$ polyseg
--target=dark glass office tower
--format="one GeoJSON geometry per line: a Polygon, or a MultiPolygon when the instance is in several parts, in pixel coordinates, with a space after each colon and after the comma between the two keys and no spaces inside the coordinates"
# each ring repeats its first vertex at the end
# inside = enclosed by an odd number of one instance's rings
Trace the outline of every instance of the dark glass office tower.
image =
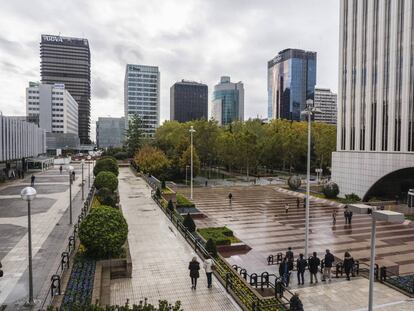
{"type": "Polygon", "coordinates": [[[184,122],[201,119],[208,119],[208,86],[204,84],[200,83],[183,80],[174,84],[170,89],[170,119],[180,122],[184,122]]]}
{"type": "Polygon", "coordinates": [[[287,49],[282,51],[274,58],[268,62],[268,115],[269,119],[279,119],[279,118],[299,121],[305,119],[301,114],[305,107],[307,99],[314,99],[314,90],[316,82],[316,52],[311,52],[295,49],[287,49]]]}
{"type": "Polygon", "coordinates": [[[90,102],[91,84],[90,79],[91,75],[90,70],[90,52],[88,39],[74,38],[50,35],[42,35],[40,45],[41,67],[41,83],[48,84],[63,83],[69,92],[78,104],[78,131],[81,144],[89,144],[90,140],[89,136],[90,132],[90,102]]]}

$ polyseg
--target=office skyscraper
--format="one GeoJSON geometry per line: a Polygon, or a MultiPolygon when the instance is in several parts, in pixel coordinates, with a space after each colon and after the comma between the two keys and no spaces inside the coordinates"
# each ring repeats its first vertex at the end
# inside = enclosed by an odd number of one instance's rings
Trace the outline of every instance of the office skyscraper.
{"type": "Polygon", "coordinates": [[[316,88],[315,89],[314,102],[314,106],[319,109],[320,112],[314,115],[314,120],[318,122],[322,122],[330,124],[336,124],[337,120],[337,94],[333,93],[330,89],[316,88]]]}
{"type": "Polygon", "coordinates": [[[128,126],[128,117],[136,113],[141,118],[143,126],[142,130],[149,136],[153,136],[157,127],[159,126],[160,110],[160,73],[158,67],[151,66],[127,64],[124,83],[124,109],[126,126],[128,126]]]}
{"type": "Polygon", "coordinates": [[[99,117],[96,123],[96,141],[98,148],[115,147],[122,147],[125,131],[125,117],[118,118],[106,117],[99,117]]]}
{"type": "Polygon", "coordinates": [[[80,140],[82,144],[86,144],[90,143],[90,104],[91,84],[90,61],[90,53],[89,44],[87,39],[76,38],[48,35],[42,35],[40,45],[41,67],[41,80],[42,84],[64,84],[66,89],[71,94],[78,104],[78,131],[80,140]]]}
{"type": "Polygon", "coordinates": [[[229,76],[221,76],[220,83],[214,86],[213,98],[212,103],[212,117],[221,125],[226,125],[238,120],[243,121],[244,119],[244,87],[242,82],[232,83],[229,76]]]}
{"type": "Polygon", "coordinates": [[[278,53],[278,55],[268,62],[268,119],[286,119],[298,121],[305,119],[301,114],[305,107],[307,99],[314,99],[314,90],[316,82],[316,52],[308,52],[303,50],[293,49],[286,49],[278,53]]]}
{"type": "Polygon", "coordinates": [[[170,89],[170,119],[180,122],[184,122],[201,119],[208,119],[208,86],[204,84],[195,82],[183,80],[174,84],[170,89]]]}
{"type": "Polygon", "coordinates": [[[363,0],[359,1],[341,0],[339,76],[337,141],[337,152],[333,153],[332,162],[332,179],[338,183],[341,194],[355,193],[366,200],[372,197],[382,197],[392,199],[406,197],[409,188],[414,188],[414,46],[414,5],[412,0],[363,0]]]}

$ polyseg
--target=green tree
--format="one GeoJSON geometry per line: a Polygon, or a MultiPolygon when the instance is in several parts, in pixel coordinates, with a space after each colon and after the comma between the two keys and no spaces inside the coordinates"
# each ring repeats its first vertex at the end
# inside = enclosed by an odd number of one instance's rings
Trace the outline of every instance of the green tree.
{"type": "Polygon", "coordinates": [[[116,160],[111,157],[104,157],[97,161],[94,167],[93,172],[96,177],[100,172],[104,171],[108,171],[114,173],[117,177],[119,173],[118,165],[116,161],[116,160]]]}
{"type": "Polygon", "coordinates": [[[126,149],[130,156],[134,155],[142,146],[143,144],[143,138],[144,134],[143,130],[144,124],[141,119],[137,114],[134,114],[128,122],[128,128],[125,133],[125,140],[124,142],[126,149]]]}
{"type": "Polygon", "coordinates": [[[206,249],[213,258],[216,258],[218,254],[217,253],[217,248],[216,244],[213,239],[209,238],[206,244],[206,249]]]}
{"type": "Polygon", "coordinates": [[[192,233],[196,231],[196,225],[190,214],[188,212],[183,221],[183,225],[187,228],[188,231],[192,233]]]}
{"type": "Polygon", "coordinates": [[[117,189],[118,185],[118,180],[116,176],[116,175],[111,172],[107,171],[102,171],[96,176],[94,184],[95,184],[96,189],[100,190],[102,188],[106,188],[113,192],[117,189]]]}
{"type": "Polygon", "coordinates": [[[331,167],[331,162],[332,152],[336,151],[336,126],[319,122],[314,122],[312,128],[312,138],[314,147],[314,151],[316,159],[316,166],[321,167],[331,167]]]}
{"type": "MultiPolygon", "coordinates": [[[[181,173],[185,174],[186,166],[190,167],[191,165],[191,146],[189,146],[186,151],[182,153],[179,163],[180,165],[180,169],[181,173]]],[[[200,158],[199,160],[198,154],[194,147],[193,148],[193,175],[194,177],[198,175],[200,171],[200,158]]]]}

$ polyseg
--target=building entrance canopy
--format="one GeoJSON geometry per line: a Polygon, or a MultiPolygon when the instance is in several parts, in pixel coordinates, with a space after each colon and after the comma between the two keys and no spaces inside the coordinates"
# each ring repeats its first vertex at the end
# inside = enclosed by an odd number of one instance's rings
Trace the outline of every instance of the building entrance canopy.
{"type": "Polygon", "coordinates": [[[47,169],[54,164],[54,158],[42,156],[38,156],[40,157],[27,158],[26,161],[26,169],[29,170],[43,170],[47,169]]]}

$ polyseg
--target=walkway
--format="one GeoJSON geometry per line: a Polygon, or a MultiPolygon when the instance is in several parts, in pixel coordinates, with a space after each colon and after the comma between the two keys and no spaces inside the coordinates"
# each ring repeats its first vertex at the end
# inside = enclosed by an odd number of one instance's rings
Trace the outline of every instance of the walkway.
{"type": "Polygon", "coordinates": [[[132,279],[116,279],[111,281],[111,304],[124,304],[128,298],[131,304],[136,303],[146,298],[153,304],[157,303],[159,299],[166,299],[171,303],[180,300],[185,311],[197,310],[198,311],[240,310],[228,295],[218,281],[213,279],[213,289],[206,289],[206,277],[201,269],[199,283],[196,291],[191,290],[191,285],[188,268],[188,263],[194,254],[188,244],[171,224],[159,208],[150,197],[150,190],[144,181],[140,178],[135,177],[129,168],[120,168],[119,187],[122,209],[129,226],[129,234],[128,238],[133,264],[132,279]]]}
{"type": "MultiPolygon", "coordinates": [[[[36,175],[35,186],[38,194],[31,207],[32,215],[32,236],[34,295],[38,302],[48,292],[50,276],[55,271],[60,261],[60,254],[66,246],[71,228],[69,224],[69,198],[68,175],[64,171],[61,176],[57,167],[36,175]]],[[[0,259],[3,265],[4,277],[0,279],[0,306],[7,305],[7,310],[18,310],[27,299],[28,293],[28,263],[27,258],[28,254],[27,221],[27,203],[20,198],[20,190],[30,185],[30,174],[23,180],[14,182],[0,187],[0,259]]],[[[82,205],[80,192],[81,174],[79,165],[75,165],[76,179],[72,187],[73,203],[73,221],[75,224],[82,205]]],[[[84,170],[86,182],[85,193],[87,195],[87,169],[84,170]]]]}

